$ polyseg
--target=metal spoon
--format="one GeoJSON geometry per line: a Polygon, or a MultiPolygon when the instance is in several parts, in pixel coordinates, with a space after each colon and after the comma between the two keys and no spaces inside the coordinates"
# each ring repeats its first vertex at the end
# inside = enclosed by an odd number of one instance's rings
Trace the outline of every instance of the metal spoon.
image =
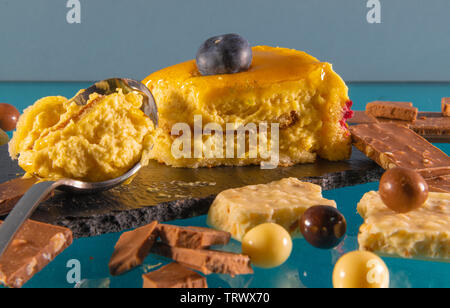
{"type": "MultiPolygon", "coordinates": [[[[0,258],[7,249],[17,233],[25,222],[32,214],[41,202],[55,189],[77,193],[91,193],[109,190],[125,182],[137,173],[143,166],[138,162],[133,168],[123,175],[114,179],[102,182],[95,182],[91,183],[68,179],[64,179],[56,181],[48,181],[39,183],[32,186],[16,205],[5,221],[0,225],[0,258]]],[[[151,93],[146,86],[140,82],[129,79],[122,79],[116,78],[98,82],[72,99],[77,105],[86,105],[89,99],[89,95],[93,93],[98,93],[104,95],[110,94],[116,92],[117,88],[121,88],[124,94],[131,92],[138,92],[144,96],[142,110],[154,123],[157,127],[158,121],[157,106],[151,93]]]]}

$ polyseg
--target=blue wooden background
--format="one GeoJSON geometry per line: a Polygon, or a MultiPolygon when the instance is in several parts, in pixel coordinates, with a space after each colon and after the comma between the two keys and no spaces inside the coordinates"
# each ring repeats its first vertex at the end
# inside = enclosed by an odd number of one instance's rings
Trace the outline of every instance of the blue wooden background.
{"type": "Polygon", "coordinates": [[[342,75],[346,81],[450,81],[450,24],[448,16],[450,9],[450,0],[378,0],[381,5],[381,24],[370,24],[367,20],[369,0],[128,0],[78,0],[81,5],[81,24],[68,24],[66,17],[68,0],[0,0],[0,81],[87,81],[103,79],[112,76],[120,76],[141,79],[153,71],[178,62],[193,58],[199,45],[208,37],[218,34],[236,32],[245,36],[253,45],[264,44],[288,47],[307,51],[324,61],[333,62],[336,71],[342,75]]]}

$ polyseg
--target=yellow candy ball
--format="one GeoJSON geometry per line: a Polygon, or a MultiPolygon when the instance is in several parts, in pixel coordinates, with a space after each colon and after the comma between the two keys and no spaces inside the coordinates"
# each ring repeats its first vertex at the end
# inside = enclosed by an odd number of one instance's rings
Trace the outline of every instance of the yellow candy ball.
{"type": "Polygon", "coordinates": [[[371,252],[363,251],[355,251],[346,254],[339,259],[335,266],[333,273],[333,284],[334,288],[389,288],[389,271],[386,265],[381,258],[371,252]]]}
{"type": "Polygon", "coordinates": [[[292,251],[292,240],[290,234],[280,225],[272,223],[265,223],[255,227],[248,232],[247,232],[242,241],[242,250],[243,254],[248,255],[255,266],[263,268],[273,268],[282,265],[289,257],[292,251]]]}
{"type": "Polygon", "coordinates": [[[7,144],[9,142],[9,138],[7,134],[1,129],[0,130],[0,146],[3,145],[7,144]]]}

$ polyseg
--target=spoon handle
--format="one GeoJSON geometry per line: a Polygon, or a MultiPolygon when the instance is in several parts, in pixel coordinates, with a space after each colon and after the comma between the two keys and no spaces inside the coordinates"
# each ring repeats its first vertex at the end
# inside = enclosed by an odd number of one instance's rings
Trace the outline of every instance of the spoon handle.
{"type": "Polygon", "coordinates": [[[49,181],[47,182],[43,182],[33,185],[28,191],[20,200],[16,205],[5,221],[0,226],[0,257],[2,256],[9,246],[17,233],[25,222],[32,214],[38,206],[59,184],[59,182],[49,181]]]}

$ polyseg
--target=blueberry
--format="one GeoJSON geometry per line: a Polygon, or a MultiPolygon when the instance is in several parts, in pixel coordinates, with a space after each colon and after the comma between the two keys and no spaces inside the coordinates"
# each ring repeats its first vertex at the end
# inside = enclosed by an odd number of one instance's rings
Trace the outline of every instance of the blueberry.
{"type": "Polygon", "coordinates": [[[197,53],[196,59],[198,68],[201,74],[205,76],[209,75],[226,74],[232,74],[248,70],[252,62],[252,50],[248,41],[238,34],[227,34],[210,38],[204,42],[197,53]]]}

